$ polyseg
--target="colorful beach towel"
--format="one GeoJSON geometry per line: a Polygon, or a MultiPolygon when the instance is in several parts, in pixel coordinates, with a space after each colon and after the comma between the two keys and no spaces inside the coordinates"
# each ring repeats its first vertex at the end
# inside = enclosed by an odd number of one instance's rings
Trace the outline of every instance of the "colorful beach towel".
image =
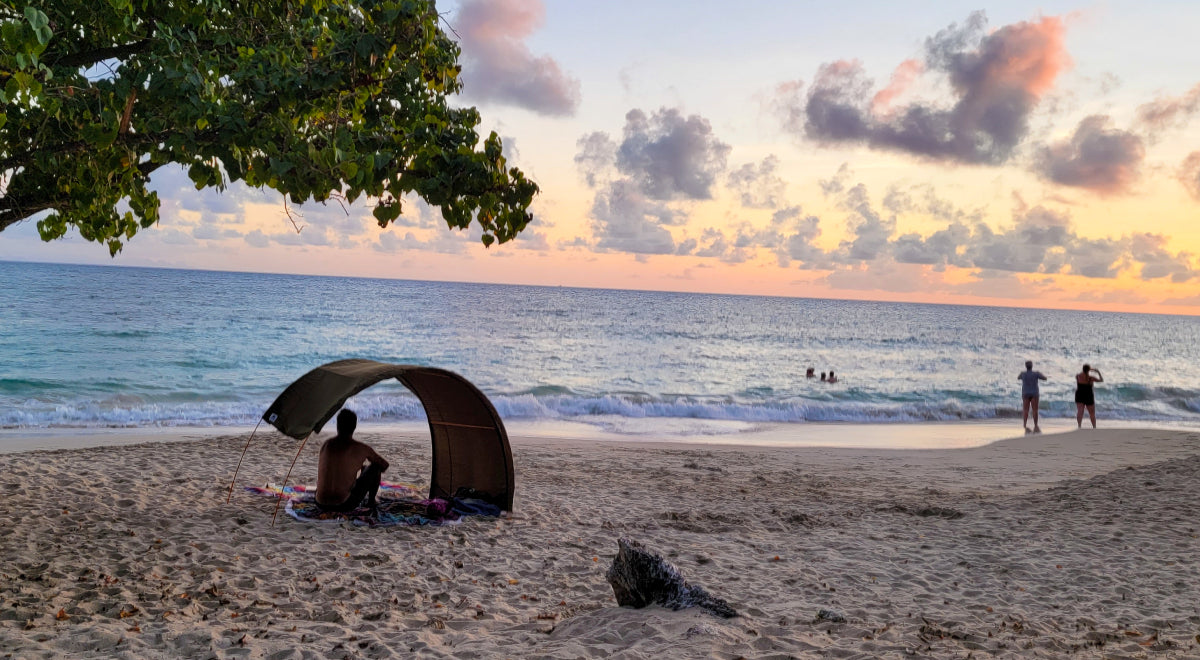
{"type": "Polygon", "coordinates": [[[248,492],[286,499],[285,511],[295,519],[307,522],[349,522],[356,525],[370,526],[421,525],[450,525],[460,523],[463,516],[473,515],[500,516],[500,508],[485,501],[468,498],[446,500],[438,498],[426,499],[420,495],[417,486],[410,484],[383,482],[377,496],[378,506],[374,509],[362,507],[346,512],[329,511],[322,508],[315,502],[315,487],[298,485],[281,488],[273,483],[263,487],[245,487],[248,492]]]}
{"type": "MultiPolygon", "coordinates": [[[[283,496],[292,499],[315,493],[317,487],[305,485],[289,485],[282,489],[276,484],[271,483],[264,487],[246,486],[245,491],[264,495],[283,496]]],[[[377,498],[413,498],[420,497],[421,493],[420,487],[414,484],[386,481],[381,483],[377,498]]]]}

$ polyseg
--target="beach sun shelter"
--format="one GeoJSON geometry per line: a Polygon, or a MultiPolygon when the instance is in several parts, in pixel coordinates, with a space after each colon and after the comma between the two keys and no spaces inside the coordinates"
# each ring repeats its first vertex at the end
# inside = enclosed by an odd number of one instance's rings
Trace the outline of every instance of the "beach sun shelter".
{"type": "Polygon", "coordinates": [[[487,397],[465,378],[448,370],[414,365],[392,364],[363,359],[347,359],[322,365],[305,374],[285,389],[261,417],[286,435],[304,442],[338,412],[349,397],[386,379],[394,378],[415,394],[422,404],[428,419],[432,444],[432,470],[429,498],[471,497],[486,500],[506,511],[511,511],[514,493],[514,469],[508,437],[502,421],[487,397]]]}

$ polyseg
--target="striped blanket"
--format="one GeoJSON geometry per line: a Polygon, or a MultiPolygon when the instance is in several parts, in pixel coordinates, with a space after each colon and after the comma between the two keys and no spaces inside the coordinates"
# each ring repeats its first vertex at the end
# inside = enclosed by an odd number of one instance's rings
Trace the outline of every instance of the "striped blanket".
{"type": "Polygon", "coordinates": [[[294,485],[281,488],[273,483],[263,487],[245,487],[248,492],[286,499],[285,511],[295,519],[306,522],[344,522],[371,527],[405,525],[448,525],[459,524],[464,516],[475,515],[500,516],[499,508],[481,500],[467,499],[426,499],[420,493],[417,486],[411,484],[384,482],[380,487],[377,497],[378,506],[373,510],[363,506],[348,512],[327,511],[315,502],[315,486],[294,485]]]}

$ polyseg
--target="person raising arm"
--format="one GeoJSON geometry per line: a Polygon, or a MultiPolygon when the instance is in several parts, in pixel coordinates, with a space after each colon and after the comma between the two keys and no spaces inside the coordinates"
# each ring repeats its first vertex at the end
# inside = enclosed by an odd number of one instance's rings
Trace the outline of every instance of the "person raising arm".
{"type": "Polygon", "coordinates": [[[1075,395],[1075,400],[1077,407],[1077,427],[1082,429],[1082,421],[1085,407],[1088,413],[1092,428],[1096,428],[1096,421],[1094,391],[1093,384],[1105,382],[1099,370],[1091,368],[1089,364],[1084,364],[1080,373],[1076,374],[1077,389],[1075,395]]]}

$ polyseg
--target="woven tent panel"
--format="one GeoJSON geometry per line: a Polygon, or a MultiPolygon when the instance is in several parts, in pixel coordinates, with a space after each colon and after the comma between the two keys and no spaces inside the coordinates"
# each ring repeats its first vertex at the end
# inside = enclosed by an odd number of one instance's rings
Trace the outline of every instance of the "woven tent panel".
{"type": "Polygon", "coordinates": [[[422,401],[428,415],[433,446],[433,474],[431,495],[442,497],[456,496],[461,488],[467,488],[494,497],[504,493],[503,507],[511,511],[513,468],[508,438],[502,422],[488,399],[470,383],[455,374],[441,370],[427,369],[407,372],[401,379],[422,401]]]}

